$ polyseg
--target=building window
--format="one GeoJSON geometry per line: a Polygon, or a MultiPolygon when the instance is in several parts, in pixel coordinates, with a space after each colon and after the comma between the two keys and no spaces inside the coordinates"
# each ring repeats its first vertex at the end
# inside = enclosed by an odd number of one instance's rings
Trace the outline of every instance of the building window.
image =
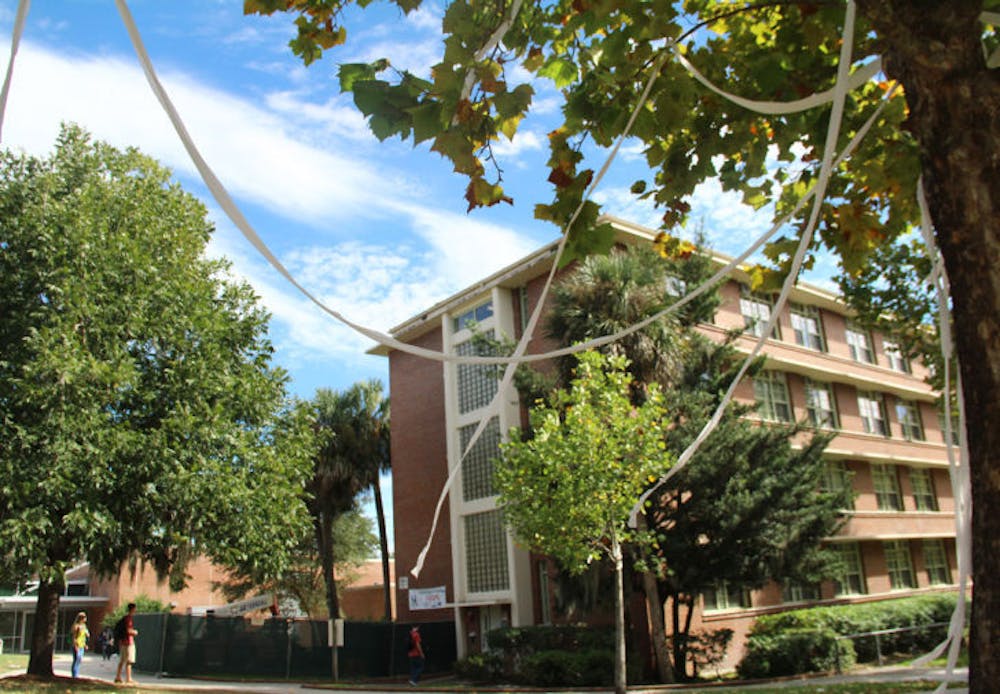
{"type": "Polygon", "coordinates": [[[871,469],[873,484],[879,510],[890,511],[903,511],[902,499],[896,466],[887,464],[871,464],[871,469]]]}
{"type": "Polygon", "coordinates": [[[89,584],[85,581],[71,581],[73,582],[68,582],[65,588],[65,596],[89,596],[89,584]]]}
{"type": "Polygon", "coordinates": [[[665,278],[665,291],[668,296],[674,299],[678,299],[687,295],[688,291],[686,282],[682,279],[674,275],[667,274],[665,278]]]}
{"type": "Polygon", "coordinates": [[[518,288],[517,296],[520,318],[519,325],[520,323],[521,334],[523,335],[527,328],[530,318],[528,294],[527,286],[522,286],[518,288]]]}
{"type": "Polygon", "coordinates": [[[859,544],[855,542],[836,543],[831,547],[839,554],[840,562],[840,573],[834,577],[835,583],[835,592],[838,596],[867,594],[866,582],[863,570],[859,544]]]}
{"type": "Polygon", "coordinates": [[[793,305],[791,309],[791,322],[797,344],[815,350],[822,351],[826,350],[819,310],[815,306],[793,305]]]}
{"type": "Polygon", "coordinates": [[[791,422],[792,417],[787,385],[784,373],[772,371],[762,371],[753,377],[753,382],[755,397],[758,404],[758,412],[763,419],[771,421],[791,422]]]}
{"type": "Polygon", "coordinates": [[[786,603],[796,603],[820,600],[820,596],[819,585],[811,583],[786,582],[783,587],[782,596],[782,600],[786,603]]]}
{"type": "Polygon", "coordinates": [[[932,585],[953,583],[943,540],[937,539],[924,539],[923,544],[924,565],[928,578],[928,582],[932,585]]]}
{"type": "Polygon", "coordinates": [[[467,455],[465,452],[478,424],[470,424],[459,429],[461,454],[465,454],[462,459],[462,477],[463,499],[467,501],[493,496],[493,461],[497,457],[500,440],[499,418],[493,416],[467,455]]]}
{"type": "Polygon", "coordinates": [[[883,543],[884,554],[889,576],[891,589],[896,590],[915,588],[916,585],[908,541],[888,541],[883,543]]]}
{"type": "Polygon", "coordinates": [[[938,506],[930,469],[924,468],[917,468],[911,467],[909,470],[911,485],[916,509],[923,511],[938,511],[938,506]]]}
{"type": "Polygon", "coordinates": [[[750,593],[743,586],[723,581],[718,581],[711,587],[703,592],[704,606],[704,611],[736,609],[751,607],[750,593]]]}
{"type": "Polygon", "coordinates": [[[468,328],[472,325],[481,323],[493,316],[493,306],[492,301],[487,301],[453,318],[453,331],[456,332],[468,328]]]}
{"type": "MultiPolygon", "coordinates": [[[[771,317],[772,304],[769,298],[752,292],[745,286],[741,286],[740,308],[745,324],[745,332],[758,337],[762,337],[766,326],[771,317]]],[[[780,339],[777,322],[769,336],[774,339],[780,339]]]]}
{"type": "Polygon", "coordinates": [[[908,440],[915,441],[924,441],[924,434],[921,421],[919,407],[916,402],[897,399],[896,404],[896,412],[897,418],[901,426],[903,437],[908,440]]]}
{"type": "Polygon", "coordinates": [[[507,537],[500,510],[464,516],[466,568],[468,592],[490,592],[509,589],[507,554],[507,537]]]}
{"type": "MultiPolygon", "coordinates": [[[[458,401],[459,412],[463,414],[488,405],[492,400],[498,389],[498,382],[495,366],[474,364],[457,364],[458,401]]],[[[480,342],[469,340],[458,345],[455,349],[456,354],[463,356],[487,356],[492,354],[492,350],[486,345],[480,342]]],[[[484,332],[484,336],[491,340],[494,336],[494,330],[484,332]]]]}
{"type": "Polygon", "coordinates": [[[814,426],[824,428],[834,429],[838,426],[835,402],[830,384],[807,379],[805,381],[806,405],[809,418],[814,426]]]}
{"type": "Polygon", "coordinates": [[[885,414],[885,408],[883,396],[879,393],[859,390],[857,394],[859,412],[862,422],[864,433],[888,436],[889,430],[885,414]]]}
{"type": "Polygon", "coordinates": [[[852,358],[856,361],[865,363],[874,364],[875,360],[871,337],[868,331],[855,323],[849,321],[847,325],[846,334],[846,339],[851,352],[852,358]]]}
{"type": "Polygon", "coordinates": [[[903,354],[897,343],[887,341],[883,341],[883,349],[890,369],[908,374],[912,373],[910,361],[903,354]]]}
{"type": "MultiPolygon", "coordinates": [[[[821,484],[821,490],[827,492],[835,493],[852,492],[852,487],[851,480],[853,475],[847,468],[843,461],[827,461],[821,484]]],[[[853,493],[849,493],[850,500],[847,509],[854,509],[853,498],[853,493]]]]}

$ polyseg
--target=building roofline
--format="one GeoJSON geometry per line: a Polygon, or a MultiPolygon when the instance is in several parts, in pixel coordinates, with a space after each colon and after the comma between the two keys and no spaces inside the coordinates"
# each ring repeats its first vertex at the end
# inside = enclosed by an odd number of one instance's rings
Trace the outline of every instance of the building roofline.
{"type": "MultiPolygon", "coordinates": [[[[420,313],[391,328],[388,332],[396,339],[406,341],[420,336],[437,325],[436,319],[489,290],[515,280],[531,279],[548,270],[559,241],[555,239],[537,250],[481,280],[453,294],[420,313]]],[[[610,224],[616,230],[616,240],[635,239],[653,240],[658,232],[648,227],[611,215],[602,215],[599,220],[610,224]]],[[[810,303],[843,312],[850,312],[849,308],[832,292],[807,283],[796,283],[793,294],[808,296],[810,303]]],[[[365,352],[386,357],[393,349],[380,343],[365,352]]],[[[709,255],[714,262],[724,265],[732,261],[732,257],[710,250],[709,255]]],[[[736,268],[731,275],[734,279],[748,281],[749,276],[744,270],[736,268]]]]}

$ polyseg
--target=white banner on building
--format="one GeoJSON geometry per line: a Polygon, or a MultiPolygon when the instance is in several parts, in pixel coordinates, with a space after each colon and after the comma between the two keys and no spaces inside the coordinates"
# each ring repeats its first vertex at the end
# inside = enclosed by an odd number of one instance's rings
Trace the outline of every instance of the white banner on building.
{"type": "Polygon", "coordinates": [[[445,586],[422,589],[410,589],[408,593],[409,597],[409,610],[425,610],[442,608],[446,606],[446,590],[445,586]]]}

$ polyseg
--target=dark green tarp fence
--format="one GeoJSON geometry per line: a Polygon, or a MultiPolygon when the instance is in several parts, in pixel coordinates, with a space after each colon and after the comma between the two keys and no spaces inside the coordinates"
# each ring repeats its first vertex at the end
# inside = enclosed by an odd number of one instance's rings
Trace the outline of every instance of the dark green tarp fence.
{"type": "MultiPolygon", "coordinates": [[[[137,614],[133,620],[138,631],[136,669],[148,672],[162,672],[179,676],[242,676],[272,679],[291,678],[329,678],[331,674],[331,658],[325,621],[288,620],[281,618],[268,619],[261,626],[239,617],[207,617],[169,614],[137,614]]],[[[339,649],[339,675],[343,679],[374,678],[407,675],[409,666],[407,647],[410,624],[397,623],[347,622],[344,626],[344,646],[339,649]]],[[[450,671],[456,659],[455,626],[451,621],[419,624],[426,655],[425,674],[450,671]]]]}

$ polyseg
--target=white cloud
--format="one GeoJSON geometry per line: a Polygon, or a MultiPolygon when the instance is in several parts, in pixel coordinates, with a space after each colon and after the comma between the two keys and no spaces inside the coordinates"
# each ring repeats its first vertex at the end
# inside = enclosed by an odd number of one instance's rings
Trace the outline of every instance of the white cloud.
{"type": "Polygon", "coordinates": [[[492,147],[494,154],[500,157],[515,159],[524,153],[530,151],[538,151],[548,145],[544,137],[533,131],[529,130],[517,131],[512,141],[502,136],[492,147]]]}

